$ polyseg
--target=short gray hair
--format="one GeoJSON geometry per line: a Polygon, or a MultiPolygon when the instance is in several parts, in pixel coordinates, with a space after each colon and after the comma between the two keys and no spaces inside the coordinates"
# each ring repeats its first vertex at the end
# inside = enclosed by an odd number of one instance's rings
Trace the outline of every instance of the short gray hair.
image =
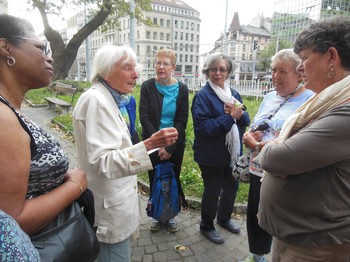
{"type": "Polygon", "coordinates": [[[134,63],[138,67],[136,54],[133,49],[128,46],[118,46],[111,44],[106,44],[101,47],[96,53],[93,62],[91,75],[90,80],[93,84],[99,77],[103,78],[109,74],[113,67],[116,63],[120,63],[123,65],[129,63],[134,63]]]}
{"type": "Polygon", "coordinates": [[[300,56],[296,54],[293,49],[282,49],[273,56],[271,58],[271,65],[272,67],[275,62],[283,60],[284,61],[289,62],[294,65],[295,70],[297,67],[301,62],[300,56]]]}
{"type": "Polygon", "coordinates": [[[223,60],[226,62],[228,71],[228,78],[233,71],[233,64],[231,59],[230,56],[227,55],[223,53],[211,53],[207,58],[204,64],[202,69],[202,73],[206,75],[207,79],[209,76],[209,69],[214,65],[221,60],[223,60]]]}

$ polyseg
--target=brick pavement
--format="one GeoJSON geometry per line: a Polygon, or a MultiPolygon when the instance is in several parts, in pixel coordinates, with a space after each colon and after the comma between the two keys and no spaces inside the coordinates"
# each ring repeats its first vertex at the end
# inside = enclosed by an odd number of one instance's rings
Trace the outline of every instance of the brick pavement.
{"type": "MultiPolygon", "coordinates": [[[[145,209],[148,197],[145,193],[140,193],[140,210],[142,217],[140,226],[139,239],[132,241],[132,262],[174,261],[195,262],[220,262],[237,261],[245,256],[248,251],[248,244],[246,228],[246,220],[244,214],[233,214],[234,221],[242,228],[241,234],[237,235],[231,233],[217,225],[217,230],[221,233],[225,240],[224,245],[217,245],[212,243],[203,237],[199,232],[200,211],[190,210],[181,211],[176,218],[179,228],[178,232],[174,233],[169,233],[164,226],[157,232],[153,232],[149,231],[148,227],[150,219],[146,214],[145,209]],[[173,249],[178,245],[184,246],[184,250],[178,252],[173,249]]],[[[69,140],[67,140],[64,134],[58,130],[51,128],[51,120],[56,114],[55,112],[46,108],[33,108],[24,104],[21,109],[27,116],[54,135],[68,155],[70,162],[70,167],[73,168],[77,166],[77,159],[75,145],[69,140]]],[[[267,258],[271,260],[270,254],[267,258]]]]}

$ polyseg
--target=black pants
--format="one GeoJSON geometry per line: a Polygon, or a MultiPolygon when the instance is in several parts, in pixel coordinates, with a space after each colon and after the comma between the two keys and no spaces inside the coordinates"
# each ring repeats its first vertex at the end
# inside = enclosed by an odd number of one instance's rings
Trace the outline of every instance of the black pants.
{"type": "MultiPolygon", "coordinates": [[[[177,147],[168,161],[174,164],[174,171],[177,182],[178,188],[178,192],[181,199],[181,203],[182,207],[187,208],[188,206],[181,184],[180,177],[181,169],[185,147],[185,145],[177,145],[177,147]]],[[[163,162],[158,156],[158,150],[150,155],[150,158],[153,165],[154,166],[163,162]]],[[[154,179],[155,172],[154,168],[153,170],[148,171],[150,186],[150,192],[152,192],[154,179]]]]}
{"type": "Polygon", "coordinates": [[[270,234],[265,231],[258,225],[258,221],[257,217],[258,209],[260,198],[260,192],[261,184],[260,179],[262,178],[257,176],[250,173],[250,185],[248,198],[247,215],[247,228],[249,247],[250,252],[254,254],[267,254],[271,251],[272,237],[270,234]]]}
{"type": "Polygon", "coordinates": [[[234,179],[232,175],[232,169],[229,165],[224,167],[211,167],[199,165],[202,175],[204,185],[204,189],[202,198],[201,209],[201,218],[200,229],[206,231],[211,231],[215,229],[213,220],[217,217],[217,221],[221,223],[225,223],[230,220],[233,209],[237,191],[239,184],[238,180],[234,179]]]}

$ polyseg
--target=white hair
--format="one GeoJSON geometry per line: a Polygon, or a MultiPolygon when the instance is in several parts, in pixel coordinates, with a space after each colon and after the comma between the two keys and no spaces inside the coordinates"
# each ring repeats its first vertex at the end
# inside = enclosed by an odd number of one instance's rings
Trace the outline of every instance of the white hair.
{"type": "Polygon", "coordinates": [[[113,67],[116,63],[120,63],[122,67],[122,65],[129,63],[135,64],[136,68],[141,66],[137,63],[137,58],[135,53],[133,49],[128,46],[118,46],[111,44],[104,44],[96,53],[93,62],[91,75],[90,80],[93,84],[99,77],[103,78],[109,74],[113,67]]]}

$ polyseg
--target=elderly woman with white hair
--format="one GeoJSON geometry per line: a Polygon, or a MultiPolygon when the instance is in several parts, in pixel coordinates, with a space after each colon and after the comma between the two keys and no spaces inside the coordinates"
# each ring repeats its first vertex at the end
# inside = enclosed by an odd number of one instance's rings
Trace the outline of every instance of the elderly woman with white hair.
{"type": "Polygon", "coordinates": [[[85,170],[94,197],[96,212],[95,224],[100,245],[100,251],[97,261],[130,261],[131,254],[130,247],[130,237],[138,227],[140,218],[139,213],[136,174],[153,169],[148,153],[151,149],[165,147],[175,143],[179,135],[175,128],[163,128],[142,142],[133,145],[131,138],[131,120],[127,108],[130,98],[129,94],[133,92],[138,76],[136,69],[138,65],[135,53],[129,46],[117,46],[109,44],[100,48],[95,55],[91,77],[92,86],[80,96],[73,113],[73,122],[79,162],[80,166],[85,170]]]}
{"type": "Polygon", "coordinates": [[[291,49],[282,49],[271,58],[271,62],[272,82],[275,90],[265,95],[257,113],[254,118],[250,128],[243,136],[243,140],[246,147],[250,152],[250,162],[249,166],[250,184],[248,199],[247,214],[247,229],[250,254],[242,261],[247,262],[266,262],[265,254],[269,253],[271,248],[272,236],[261,228],[258,224],[257,215],[260,196],[261,179],[263,172],[259,164],[255,163],[252,159],[257,156],[266,143],[278,137],[284,121],[300,106],[312,96],[313,92],[305,88],[302,82],[301,75],[296,69],[301,60],[297,54],[291,49]]]}

